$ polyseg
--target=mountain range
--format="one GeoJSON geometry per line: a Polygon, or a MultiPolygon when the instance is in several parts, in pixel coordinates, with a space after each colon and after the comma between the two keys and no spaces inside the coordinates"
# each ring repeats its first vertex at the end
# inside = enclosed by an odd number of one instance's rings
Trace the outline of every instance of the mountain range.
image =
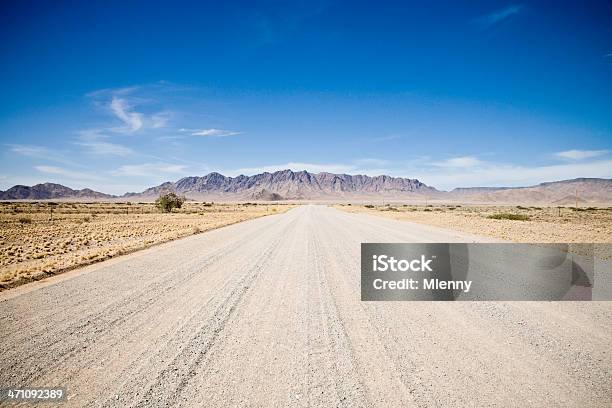
{"type": "Polygon", "coordinates": [[[185,195],[189,198],[200,199],[212,198],[219,199],[227,198],[250,199],[255,199],[272,195],[279,199],[289,199],[298,200],[302,199],[349,198],[360,196],[383,196],[430,195],[440,193],[436,189],[428,186],[415,179],[380,176],[371,177],[362,175],[335,174],[323,172],[315,174],[304,171],[283,170],[272,173],[266,172],[252,176],[227,177],[217,173],[211,173],[202,177],[186,177],[172,183],[168,182],[148,189],[141,193],[128,195],[139,197],[155,197],[164,191],[172,191],[185,195]]]}
{"type": "Polygon", "coordinates": [[[426,199],[484,203],[524,203],[529,202],[547,204],[566,205],[581,202],[612,202],[612,179],[583,178],[545,183],[527,187],[487,187],[457,188],[449,192],[438,190],[415,179],[386,176],[374,176],[338,174],[323,172],[314,174],[306,171],[283,170],[271,173],[266,172],[251,176],[228,177],[215,172],[199,177],[186,177],[174,182],[167,182],[147,189],[139,193],[127,193],[122,196],[115,196],[94,191],[90,189],[75,190],[58,184],[49,183],[39,184],[31,187],[18,185],[0,193],[0,200],[43,200],[47,199],[66,200],[117,200],[121,199],[149,201],[154,199],[162,193],[172,191],[195,200],[261,200],[266,201],[289,200],[374,200],[379,199],[394,200],[426,199]]]}

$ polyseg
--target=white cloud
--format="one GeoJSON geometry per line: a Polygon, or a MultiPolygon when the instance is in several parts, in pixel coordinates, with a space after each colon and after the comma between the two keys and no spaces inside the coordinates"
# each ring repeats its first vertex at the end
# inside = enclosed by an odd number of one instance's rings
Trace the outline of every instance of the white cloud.
{"type": "MultiPolygon", "coordinates": [[[[237,135],[241,134],[243,132],[238,132],[226,130],[218,129],[210,128],[212,129],[205,129],[196,131],[192,133],[191,134],[195,136],[214,137],[225,137],[237,135]]],[[[183,129],[180,130],[183,131],[183,129]]]]}
{"type": "Polygon", "coordinates": [[[109,106],[114,115],[125,124],[125,128],[115,128],[115,130],[120,131],[134,132],[137,131],[143,127],[143,123],[142,114],[138,112],[130,112],[131,107],[127,104],[126,100],[121,98],[113,97],[111,102],[109,106]]]}
{"type": "Polygon", "coordinates": [[[70,165],[73,164],[73,160],[68,159],[64,154],[64,153],[44,146],[34,145],[26,145],[10,144],[6,146],[8,146],[11,152],[24,156],[49,161],[70,165]]]}
{"type": "Polygon", "coordinates": [[[166,88],[166,85],[157,84],[149,86],[139,86],[111,89],[104,89],[88,93],[87,96],[93,101],[95,105],[103,107],[106,113],[110,112],[113,116],[121,122],[122,126],[106,126],[98,130],[98,132],[110,131],[116,133],[131,133],[140,132],[150,129],[158,129],[168,127],[172,115],[171,111],[159,109],[160,101],[159,103],[160,92],[166,88]]]}
{"type": "Polygon", "coordinates": [[[114,175],[119,176],[158,176],[161,174],[173,174],[178,175],[185,174],[186,166],[182,165],[159,162],[157,163],[148,163],[129,165],[123,165],[113,172],[114,175]]]}
{"type": "Polygon", "coordinates": [[[442,161],[430,163],[434,166],[440,167],[457,168],[467,168],[477,166],[484,163],[477,158],[472,156],[463,156],[457,157],[447,159],[442,161]]]}
{"type": "Polygon", "coordinates": [[[30,145],[9,145],[11,152],[26,156],[37,158],[47,158],[51,152],[48,148],[42,146],[30,145]]]}
{"type": "Polygon", "coordinates": [[[168,123],[170,119],[170,113],[166,111],[162,112],[159,112],[152,115],[150,119],[151,123],[151,128],[157,129],[160,128],[164,128],[168,126],[168,123]]]}
{"type": "Polygon", "coordinates": [[[372,142],[381,142],[395,140],[400,139],[403,137],[397,134],[391,134],[385,136],[375,137],[370,140],[372,142]]]}
{"type": "Polygon", "coordinates": [[[389,160],[373,158],[363,158],[355,160],[355,163],[361,166],[386,166],[390,164],[389,160]]]}
{"type": "Polygon", "coordinates": [[[556,153],[555,152],[555,156],[565,159],[574,160],[582,160],[601,156],[605,155],[610,152],[607,150],[567,150],[569,151],[564,151],[556,153]]]}
{"type": "Polygon", "coordinates": [[[81,143],[77,143],[77,145],[83,146],[89,154],[101,155],[118,156],[123,157],[128,156],[134,154],[133,150],[127,147],[122,145],[105,142],[85,142],[81,143]]]}
{"type": "Polygon", "coordinates": [[[61,176],[65,178],[74,180],[91,181],[99,181],[105,179],[97,175],[79,171],[73,171],[58,167],[52,166],[39,165],[34,167],[37,170],[42,173],[58,176],[61,176]]]}
{"type": "Polygon", "coordinates": [[[484,15],[473,20],[472,21],[483,28],[488,28],[500,23],[508,19],[514,15],[518,14],[525,8],[521,5],[511,5],[501,9],[497,10],[488,14],[484,15]]]}
{"type": "Polygon", "coordinates": [[[111,96],[120,95],[127,95],[133,93],[141,88],[141,86],[128,86],[130,87],[116,88],[107,88],[101,89],[87,93],[86,96],[93,99],[104,98],[111,96]]]}

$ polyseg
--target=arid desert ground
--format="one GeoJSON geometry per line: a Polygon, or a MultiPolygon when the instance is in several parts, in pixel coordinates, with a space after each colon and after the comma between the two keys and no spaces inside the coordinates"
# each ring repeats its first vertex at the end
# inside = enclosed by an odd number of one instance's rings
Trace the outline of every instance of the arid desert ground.
{"type": "Polygon", "coordinates": [[[245,203],[238,204],[186,203],[182,208],[171,213],[162,213],[151,203],[109,202],[84,203],[80,202],[6,202],[0,203],[0,290],[56,274],[75,267],[97,262],[164,242],[253,218],[286,211],[291,205],[245,203]]]}
{"type": "Polygon", "coordinates": [[[63,406],[78,407],[225,406],[364,407],[414,406],[537,407],[564,406],[596,407],[609,405],[612,395],[611,346],[612,302],[364,302],[360,301],[359,254],[360,242],[490,242],[498,239],[362,213],[351,213],[326,206],[306,205],[267,216],[208,231],[5,291],[0,294],[0,344],[4,353],[0,363],[0,384],[54,384],[66,387],[69,399],[63,406]]]}
{"type": "Polygon", "coordinates": [[[337,204],[335,207],[348,212],[369,214],[399,220],[419,223],[476,234],[493,237],[514,242],[533,243],[612,243],[612,207],[605,206],[595,207],[585,207],[553,206],[545,207],[521,205],[489,205],[443,204],[428,205],[420,204],[361,204],[337,204]]]}

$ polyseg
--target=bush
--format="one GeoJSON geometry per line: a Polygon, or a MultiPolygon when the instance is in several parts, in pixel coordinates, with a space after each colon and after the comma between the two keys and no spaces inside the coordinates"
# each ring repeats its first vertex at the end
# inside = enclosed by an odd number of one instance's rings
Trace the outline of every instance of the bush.
{"type": "Polygon", "coordinates": [[[487,216],[487,218],[492,219],[500,219],[498,220],[504,219],[511,220],[526,221],[530,220],[530,217],[526,215],[517,214],[505,213],[497,213],[499,214],[494,214],[487,216]]]}
{"type": "Polygon", "coordinates": [[[186,200],[184,196],[179,196],[171,191],[170,193],[166,193],[159,196],[159,198],[154,202],[157,208],[164,212],[171,212],[175,208],[180,209],[186,200]]]}

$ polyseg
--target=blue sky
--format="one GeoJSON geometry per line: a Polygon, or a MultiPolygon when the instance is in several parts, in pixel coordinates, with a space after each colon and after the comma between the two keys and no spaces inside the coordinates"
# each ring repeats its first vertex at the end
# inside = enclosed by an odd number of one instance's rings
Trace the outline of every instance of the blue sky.
{"type": "Polygon", "coordinates": [[[164,181],[216,171],[230,176],[283,169],[406,176],[443,189],[465,186],[523,185],[579,177],[612,177],[612,5],[608,2],[380,2],[203,2],[21,1],[0,3],[0,188],[50,181],[76,188],[88,187],[111,193],[138,191],[164,181]]]}

